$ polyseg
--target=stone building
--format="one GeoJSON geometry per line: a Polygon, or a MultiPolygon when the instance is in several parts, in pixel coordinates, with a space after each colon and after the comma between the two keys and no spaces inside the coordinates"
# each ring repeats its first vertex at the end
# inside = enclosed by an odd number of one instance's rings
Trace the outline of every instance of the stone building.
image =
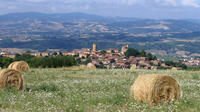
{"type": "Polygon", "coordinates": [[[95,52],[97,51],[97,46],[98,45],[94,44],[93,45],[92,51],[95,52]]]}
{"type": "Polygon", "coordinates": [[[121,51],[121,52],[124,56],[125,52],[128,50],[128,43],[124,46],[122,46],[121,51]]]}

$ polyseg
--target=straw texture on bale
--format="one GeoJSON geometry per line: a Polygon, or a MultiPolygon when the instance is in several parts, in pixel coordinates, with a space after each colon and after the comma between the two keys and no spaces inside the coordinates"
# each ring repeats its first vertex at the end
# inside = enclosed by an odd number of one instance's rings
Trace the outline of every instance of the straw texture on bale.
{"type": "Polygon", "coordinates": [[[81,70],[82,69],[86,69],[88,67],[85,65],[80,65],[81,70]]]}
{"type": "Polygon", "coordinates": [[[22,90],[24,87],[24,81],[23,77],[19,71],[12,69],[4,69],[0,71],[0,86],[1,88],[5,88],[9,86],[9,87],[19,89],[17,90],[22,90]]]}
{"type": "Polygon", "coordinates": [[[17,61],[12,63],[11,63],[8,68],[17,70],[21,72],[28,72],[29,70],[29,65],[24,61],[17,61]]]}
{"type": "Polygon", "coordinates": [[[172,67],[171,70],[181,70],[181,68],[176,67],[172,67]]]}
{"type": "Polygon", "coordinates": [[[94,64],[90,63],[88,63],[87,66],[87,68],[92,69],[96,69],[96,66],[94,64]]]}
{"type": "Polygon", "coordinates": [[[164,102],[168,103],[176,99],[180,99],[181,95],[181,91],[180,87],[178,83],[175,79],[170,76],[166,75],[156,75],[153,74],[149,75],[142,75],[137,78],[135,82],[131,88],[131,95],[133,95],[134,99],[138,102],[143,103],[147,103],[150,105],[155,104],[159,104],[164,102]]]}
{"type": "Polygon", "coordinates": [[[137,66],[136,65],[132,65],[130,69],[133,70],[135,70],[137,66]]]}

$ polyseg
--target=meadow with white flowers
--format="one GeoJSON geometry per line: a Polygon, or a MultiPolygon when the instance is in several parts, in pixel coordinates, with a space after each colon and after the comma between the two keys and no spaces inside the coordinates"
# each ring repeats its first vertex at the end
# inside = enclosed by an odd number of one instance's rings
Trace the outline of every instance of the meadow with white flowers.
{"type": "Polygon", "coordinates": [[[27,73],[23,73],[24,78],[25,82],[25,87],[23,91],[18,91],[14,89],[0,89],[0,111],[3,112],[196,112],[200,111],[200,71],[185,71],[155,70],[124,70],[120,69],[112,70],[99,69],[95,70],[83,69],[63,68],[53,69],[31,69],[31,71],[27,73]],[[168,74],[172,76],[177,79],[181,87],[182,91],[182,96],[181,100],[172,102],[171,104],[163,104],[158,106],[154,106],[150,107],[146,104],[136,103],[130,95],[130,88],[133,83],[139,74],[168,74]]]}

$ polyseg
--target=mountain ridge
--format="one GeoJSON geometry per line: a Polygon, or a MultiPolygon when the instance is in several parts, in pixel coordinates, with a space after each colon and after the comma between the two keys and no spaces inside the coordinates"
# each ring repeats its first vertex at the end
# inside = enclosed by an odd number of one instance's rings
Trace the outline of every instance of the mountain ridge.
{"type": "Polygon", "coordinates": [[[98,44],[99,48],[103,49],[112,48],[119,48],[126,43],[130,43],[130,46],[140,49],[144,49],[152,51],[157,50],[162,50],[173,56],[179,51],[191,52],[186,55],[191,55],[195,53],[199,54],[198,47],[200,47],[200,23],[194,20],[174,20],[170,19],[164,20],[142,19],[138,18],[108,17],[75,12],[77,13],[57,14],[47,14],[32,12],[28,12],[26,13],[15,13],[3,15],[0,15],[0,47],[32,48],[33,49],[46,49],[50,48],[72,50],[77,48],[90,47],[93,42],[98,44]]]}

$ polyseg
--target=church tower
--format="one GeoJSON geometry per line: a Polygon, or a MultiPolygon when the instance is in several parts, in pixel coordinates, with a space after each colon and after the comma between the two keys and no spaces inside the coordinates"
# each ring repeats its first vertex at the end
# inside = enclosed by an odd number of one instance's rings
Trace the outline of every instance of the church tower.
{"type": "Polygon", "coordinates": [[[126,47],[128,50],[129,46],[128,43],[126,43],[126,47]]]}
{"type": "Polygon", "coordinates": [[[96,52],[97,50],[97,45],[95,44],[93,44],[92,49],[93,52],[96,52]]]}
{"type": "Polygon", "coordinates": [[[126,51],[127,51],[129,46],[128,43],[124,46],[122,46],[121,51],[122,54],[124,55],[126,51]]]}

